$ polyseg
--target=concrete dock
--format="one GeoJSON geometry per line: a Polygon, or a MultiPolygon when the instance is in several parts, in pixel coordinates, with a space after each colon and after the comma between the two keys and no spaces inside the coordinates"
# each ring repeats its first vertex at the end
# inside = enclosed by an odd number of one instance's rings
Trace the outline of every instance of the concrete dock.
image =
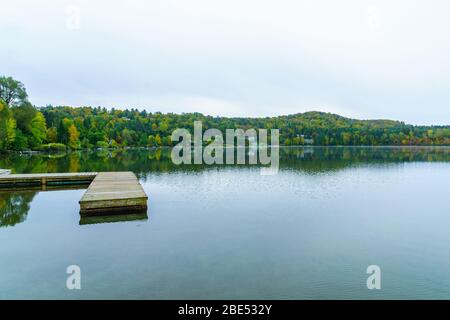
{"type": "Polygon", "coordinates": [[[95,178],[79,202],[81,215],[93,215],[104,214],[141,212],[147,210],[147,196],[134,173],[130,172],[100,172],[95,178]]]}
{"type": "Polygon", "coordinates": [[[80,215],[89,216],[115,214],[133,214],[146,212],[147,208],[147,196],[134,173],[132,172],[84,172],[80,173],[54,173],[32,174],[0,174],[0,190],[19,188],[41,188],[41,190],[53,189],[57,187],[70,187],[84,185],[89,185],[86,191],[79,202],[80,206],[80,215]]]}

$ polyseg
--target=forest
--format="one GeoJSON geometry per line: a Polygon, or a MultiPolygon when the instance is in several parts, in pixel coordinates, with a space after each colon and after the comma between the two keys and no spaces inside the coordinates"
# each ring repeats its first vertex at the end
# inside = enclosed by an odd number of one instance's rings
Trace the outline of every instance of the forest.
{"type": "Polygon", "coordinates": [[[258,118],[238,117],[234,118],[209,116],[198,113],[184,113],[180,114],[155,112],[135,109],[107,109],[103,107],[84,107],[54,106],[36,107],[30,102],[24,85],[11,77],[1,76],[0,81],[0,152],[11,150],[43,150],[109,148],[172,146],[171,135],[176,128],[185,128],[193,132],[193,121],[202,121],[204,130],[215,127],[223,132],[227,129],[280,129],[280,145],[289,146],[310,144],[321,146],[365,146],[450,145],[450,126],[417,126],[391,120],[360,120],[343,117],[335,114],[315,111],[282,116],[258,118]]]}

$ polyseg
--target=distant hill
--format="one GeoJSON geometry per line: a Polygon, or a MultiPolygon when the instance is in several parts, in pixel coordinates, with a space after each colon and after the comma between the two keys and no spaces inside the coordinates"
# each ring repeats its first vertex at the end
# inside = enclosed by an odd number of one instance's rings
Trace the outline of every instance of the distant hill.
{"type": "Polygon", "coordinates": [[[450,145],[450,126],[415,126],[392,120],[360,120],[348,118],[335,114],[314,111],[274,117],[254,118],[239,117],[235,118],[206,116],[200,113],[164,114],[159,112],[151,113],[135,109],[125,110],[86,107],[50,106],[37,108],[29,101],[24,85],[19,81],[7,76],[0,76],[0,152],[10,150],[52,150],[88,148],[143,147],[172,146],[171,135],[176,128],[186,128],[192,132],[194,121],[202,121],[204,130],[211,128],[220,129],[224,134],[226,129],[280,129],[280,145],[313,145],[328,146],[345,145],[354,146],[367,145],[371,146],[388,145],[450,145]]]}
{"type": "Polygon", "coordinates": [[[315,111],[274,117],[255,118],[239,117],[220,117],[206,116],[200,113],[164,114],[159,112],[151,113],[134,109],[128,110],[108,110],[104,108],[80,107],[56,107],[48,106],[39,109],[45,117],[47,126],[56,132],[54,142],[70,144],[70,134],[67,129],[73,124],[77,130],[79,147],[108,146],[158,146],[171,145],[170,136],[173,130],[177,128],[185,128],[192,130],[194,121],[198,120],[202,121],[204,130],[211,128],[217,128],[223,132],[227,129],[241,128],[245,129],[254,128],[280,129],[280,145],[302,145],[307,144],[335,146],[336,145],[450,145],[450,126],[419,126],[409,125],[399,121],[387,120],[361,120],[348,118],[335,114],[315,111]]]}

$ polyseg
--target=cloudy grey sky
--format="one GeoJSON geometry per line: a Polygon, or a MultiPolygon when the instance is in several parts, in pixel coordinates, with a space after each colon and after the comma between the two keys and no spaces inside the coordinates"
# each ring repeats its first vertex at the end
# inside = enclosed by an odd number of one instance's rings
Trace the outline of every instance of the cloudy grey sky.
{"type": "Polygon", "coordinates": [[[290,1],[240,0],[152,0],[148,1],[64,0],[3,0],[0,9],[0,74],[11,75],[25,84],[32,102],[37,105],[103,106],[120,108],[135,107],[149,111],[180,112],[198,111],[206,114],[232,116],[267,116],[316,110],[332,112],[359,118],[392,118],[416,124],[450,124],[450,2],[443,0],[341,0],[290,1]]]}

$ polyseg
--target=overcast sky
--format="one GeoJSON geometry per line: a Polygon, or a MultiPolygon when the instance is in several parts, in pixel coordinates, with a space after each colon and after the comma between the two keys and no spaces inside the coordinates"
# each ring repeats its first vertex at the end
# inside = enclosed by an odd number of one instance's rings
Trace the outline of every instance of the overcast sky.
{"type": "Polygon", "coordinates": [[[200,112],[213,115],[236,116],[268,116],[318,110],[359,118],[391,118],[415,124],[450,124],[450,2],[443,0],[424,1],[416,0],[343,0],[285,1],[243,0],[113,1],[16,0],[2,2],[0,8],[0,74],[12,76],[25,84],[32,103],[42,105],[100,106],[122,108],[135,108],[166,112],[200,112]]]}

